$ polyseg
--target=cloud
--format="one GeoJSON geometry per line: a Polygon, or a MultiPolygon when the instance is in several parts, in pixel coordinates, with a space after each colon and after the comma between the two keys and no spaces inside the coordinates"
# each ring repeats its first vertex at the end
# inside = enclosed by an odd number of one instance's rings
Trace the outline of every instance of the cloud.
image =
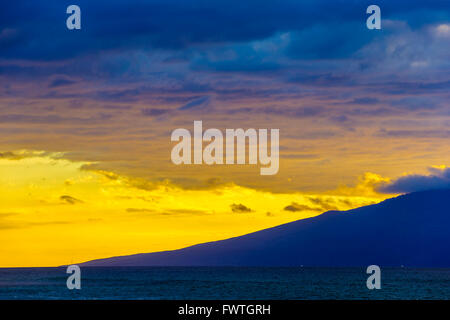
{"type": "Polygon", "coordinates": [[[127,207],[126,212],[131,213],[151,213],[154,215],[166,215],[164,216],[173,215],[200,215],[207,214],[207,212],[205,211],[193,209],[175,209],[157,210],[145,208],[128,208],[127,207]]]}
{"type": "Polygon", "coordinates": [[[17,151],[8,151],[0,152],[0,159],[13,160],[21,160],[26,158],[39,157],[48,157],[52,159],[58,159],[62,157],[63,157],[64,153],[56,152],[37,151],[33,150],[19,150],[17,151]]]}
{"type": "Polygon", "coordinates": [[[317,160],[321,159],[321,156],[319,154],[301,153],[283,153],[281,154],[282,158],[290,159],[309,160],[317,160]]]}
{"type": "Polygon", "coordinates": [[[19,215],[19,213],[13,212],[0,212],[0,230],[16,229],[32,227],[39,226],[60,225],[69,224],[69,222],[67,221],[55,221],[27,222],[22,220],[20,221],[9,220],[9,218],[14,217],[19,215]]]}
{"type": "Polygon", "coordinates": [[[437,98],[430,96],[424,97],[420,97],[414,96],[416,97],[406,97],[401,99],[395,100],[390,103],[392,107],[397,107],[410,110],[431,110],[435,109],[439,107],[439,102],[437,98]]]}
{"type": "Polygon", "coordinates": [[[200,107],[207,106],[210,102],[210,96],[206,96],[195,99],[185,104],[178,109],[180,110],[186,110],[200,107]]]}
{"type": "Polygon", "coordinates": [[[128,208],[127,207],[126,212],[131,213],[151,213],[155,212],[155,211],[151,209],[141,208],[128,208]]]}
{"type": "MultiPolygon", "coordinates": [[[[376,191],[381,185],[389,183],[391,181],[389,178],[370,172],[365,172],[363,175],[359,176],[355,185],[351,187],[343,185],[340,185],[337,189],[338,194],[345,195],[355,195],[355,194],[368,197],[373,197],[378,198],[382,195],[376,191]]],[[[348,198],[345,200],[341,199],[340,202],[350,207],[354,207],[354,203],[345,203],[350,199],[348,198]]],[[[372,202],[368,202],[363,204],[366,205],[372,204],[372,202]]]]}
{"type": "Polygon", "coordinates": [[[75,205],[73,204],[84,203],[83,201],[68,195],[62,195],[60,198],[60,200],[68,204],[75,205]]]}
{"type": "MultiPolygon", "coordinates": [[[[82,30],[70,33],[61,23],[67,4],[63,2],[54,3],[48,2],[39,3],[32,2],[22,5],[12,2],[3,6],[0,16],[0,44],[4,46],[0,52],[0,57],[46,59],[64,59],[93,52],[134,48],[180,50],[202,45],[207,46],[233,42],[242,43],[268,38],[278,33],[294,31],[296,39],[290,50],[293,56],[305,58],[322,58],[346,56],[374,37],[375,32],[370,32],[364,25],[365,9],[371,3],[350,4],[344,1],[319,0],[315,1],[295,1],[287,0],[274,3],[249,0],[244,5],[238,0],[223,0],[211,1],[193,0],[188,3],[181,1],[153,0],[144,2],[139,0],[100,0],[96,1],[81,0],[77,2],[82,12],[82,30]],[[40,41],[33,41],[39,37],[40,41]]],[[[427,3],[419,0],[411,1],[381,1],[377,4],[383,8],[383,19],[403,18],[416,28],[426,23],[435,22],[439,25],[434,31],[437,35],[448,35],[448,29],[444,23],[449,19],[448,2],[442,1],[427,3]]]]}
{"type": "MultiPolygon", "coordinates": [[[[349,156],[348,166],[357,163],[360,170],[355,176],[366,170],[377,170],[378,160],[369,159],[380,141],[387,142],[379,153],[385,164],[400,154],[397,137],[409,138],[401,147],[411,149],[415,137],[450,138],[443,118],[423,121],[420,125],[398,125],[393,118],[419,121],[424,118],[417,114],[425,109],[425,101],[436,112],[443,110],[448,99],[449,75],[445,72],[448,60],[447,24],[449,3],[409,1],[382,1],[383,30],[365,30],[365,4],[340,1],[299,1],[285,0],[275,3],[250,0],[243,5],[241,1],[193,1],[188,4],[170,0],[91,1],[79,0],[82,11],[82,31],[68,31],[64,25],[66,4],[30,3],[22,6],[15,1],[4,5],[0,13],[0,38],[8,39],[8,44],[0,43],[0,124],[4,144],[24,148],[32,146],[52,150],[69,150],[106,163],[103,168],[155,181],[167,178],[188,186],[213,175],[224,175],[214,166],[198,171],[199,175],[173,169],[167,157],[167,130],[192,121],[190,114],[214,108],[214,112],[202,114],[212,126],[225,129],[230,122],[240,127],[282,127],[282,144],[293,144],[279,181],[290,175],[304,175],[292,168],[290,159],[301,159],[299,149],[312,144],[311,152],[330,155],[305,164],[305,179],[295,179],[288,184],[253,178],[244,167],[244,174],[236,174],[233,168],[223,169],[231,173],[226,179],[242,185],[257,185],[267,189],[295,190],[321,184],[332,189],[335,176],[331,164],[349,156]],[[320,161],[330,161],[323,169],[323,179],[309,182],[320,161]],[[134,106],[130,113],[103,106],[120,104],[134,106]],[[81,101],[76,107],[71,101],[81,101]]],[[[418,162],[418,153],[430,154],[419,145],[410,155],[418,162]]],[[[143,189],[153,188],[149,182],[135,183],[143,189]]],[[[230,202],[245,202],[255,210],[255,206],[245,200],[234,199],[230,202]]],[[[280,203],[278,210],[292,201],[280,203]]]]}
{"type": "Polygon", "coordinates": [[[46,222],[21,222],[23,223],[17,222],[10,222],[0,223],[0,230],[3,229],[7,230],[8,229],[18,229],[32,227],[46,226],[59,225],[65,225],[70,224],[70,222],[64,221],[50,221],[46,222]]]}
{"type": "Polygon", "coordinates": [[[372,97],[361,97],[359,98],[355,98],[351,101],[347,102],[348,104],[365,105],[369,105],[376,104],[380,102],[378,98],[372,97]]]}
{"type": "MultiPolygon", "coordinates": [[[[448,34],[449,4],[441,2],[426,5],[417,1],[381,1],[384,22],[382,33],[365,28],[365,5],[325,0],[303,2],[286,0],[275,3],[250,0],[243,6],[240,1],[220,1],[209,2],[194,0],[188,4],[178,1],[153,0],[144,2],[137,0],[90,1],[80,0],[83,28],[79,31],[68,31],[61,23],[61,12],[64,19],[65,4],[28,4],[23,6],[11,3],[3,7],[0,16],[0,75],[9,78],[5,82],[34,82],[36,86],[51,79],[45,90],[4,90],[21,97],[37,95],[48,98],[78,98],[108,101],[139,102],[145,99],[191,99],[179,103],[181,111],[209,105],[208,96],[214,91],[214,101],[254,97],[273,97],[278,100],[279,96],[297,92],[300,85],[325,87],[355,87],[372,85],[373,91],[385,91],[391,93],[428,93],[432,90],[446,92],[448,84],[443,71],[447,61],[448,44],[441,38],[448,34]],[[405,71],[420,69],[419,73],[397,72],[397,65],[405,71]],[[268,80],[262,85],[253,80],[257,78],[268,80]],[[10,39],[7,46],[1,42],[1,38],[10,39]],[[255,78],[245,78],[250,71],[255,78]],[[195,92],[197,97],[186,97],[195,92]]],[[[163,108],[154,107],[141,111],[144,116],[155,117],[163,113],[163,108]]],[[[375,98],[369,96],[369,100],[348,99],[349,104],[372,105],[375,98]]],[[[293,116],[302,117],[311,115],[310,109],[291,110],[293,116]]],[[[35,118],[40,123],[67,120],[51,117],[35,118]]],[[[415,110],[414,101],[399,101],[415,110]]],[[[16,115],[7,115],[6,120],[15,121],[16,115]]],[[[20,118],[19,122],[32,121],[28,118],[20,118]]],[[[356,93],[363,98],[366,93],[356,93]]]]}
{"type": "Polygon", "coordinates": [[[340,59],[349,57],[362,47],[367,44],[375,37],[375,33],[368,30],[364,24],[357,21],[344,21],[337,23],[334,21],[331,23],[318,23],[293,34],[293,39],[291,44],[288,49],[288,55],[297,59],[340,59]],[[332,23],[336,24],[331,29],[330,26],[332,23]]]}
{"type": "Polygon", "coordinates": [[[53,79],[49,84],[49,88],[55,88],[69,85],[74,83],[76,82],[66,77],[61,77],[61,76],[53,79]]]}
{"type": "Polygon", "coordinates": [[[21,159],[25,157],[22,155],[16,154],[12,152],[8,151],[4,152],[0,152],[0,159],[16,160],[20,160],[21,159]]]}
{"type": "Polygon", "coordinates": [[[319,211],[322,209],[318,208],[314,208],[307,205],[297,204],[299,203],[293,202],[292,203],[284,208],[285,211],[297,212],[300,211],[319,211]]]}
{"type": "Polygon", "coordinates": [[[8,114],[0,115],[0,123],[25,123],[44,124],[67,123],[79,123],[83,124],[88,123],[94,123],[106,121],[111,119],[112,115],[104,113],[99,113],[90,117],[84,117],[86,118],[78,117],[64,117],[57,114],[38,115],[24,114],[20,114],[16,113],[14,114],[8,114]]]}
{"type": "Polygon", "coordinates": [[[239,213],[247,213],[252,212],[252,210],[244,205],[242,204],[232,204],[231,206],[232,212],[239,213]]]}
{"type": "Polygon", "coordinates": [[[168,211],[167,209],[167,214],[179,214],[196,215],[202,215],[208,213],[202,210],[190,209],[169,209],[168,211]]]}
{"type": "Polygon", "coordinates": [[[146,108],[141,110],[142,115],[152,117],[157,117],[166,114],[170,112],[170,110],[159,108],[146,108]]]}
{"type": "Polygon", "coordinates": [[[417,139],[424,138],[450,138],[450,130],[411,130],[407,129],[403,130],[390,130],[382,129],[378,131],[377,135],[382,137],[401,138],[419,138],[417,139]]]}
{"type": "Polygon", "coordinates": [[[322,211],[339,210],[339,208],[336,204],[334,199],[329,199],[318,197],[309,197],[309,200],[314,204],[319,206],[320,208],[318,209],[322,211]]]}
{"type": "Polygon", "coordinates": [[[273,116],[283,116],[287,117],[310,118],[316,117],[322,115],[326,112],[326,108],[319,106],[280,107],[278,106],[269,106],[265,107],[253,108],[243,107],[227,110],[225,112],[230,115],[242,113],[246,114],[250,113],[259,114],[265,114],[273,116]]]}
{"type": "Polygon", "coordinates": [[[440,189],[446,189],[450,188],[450,167],[431,167],[429,169],[430,175],[421,175],[415,174],[403,176],[389,183],[385,183],[377,188],[377,191],[384,193],[391,193],[395,194],[416,192],[420,191],[440,189]]]}

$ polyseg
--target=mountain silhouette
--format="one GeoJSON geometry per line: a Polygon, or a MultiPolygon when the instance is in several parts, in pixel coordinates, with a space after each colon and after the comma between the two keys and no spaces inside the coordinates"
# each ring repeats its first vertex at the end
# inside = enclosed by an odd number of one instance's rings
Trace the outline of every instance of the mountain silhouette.
{"type": "Polygon", "coordinates": [[[302,266],[328,266],[332,267],[377,265],[382,266],[427,267],[450,267],[450,190],[433,190],[413,193],[386,200],[380,203],[347,211],[330,211],[312,218],[304,219],[241,236],[224,240],[200,244],[178,250],[130,255],[89,261],[81,264],[83,266],[302,266]]]}

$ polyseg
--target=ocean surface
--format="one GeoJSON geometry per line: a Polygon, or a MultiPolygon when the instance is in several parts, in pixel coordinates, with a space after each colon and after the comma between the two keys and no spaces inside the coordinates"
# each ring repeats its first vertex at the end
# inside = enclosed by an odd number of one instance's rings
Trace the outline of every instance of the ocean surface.
{"type": "Polygon", "coordinates": [[[450,299],[450,269],[381,268],[381,290],[368,290],[366,286],[367,275],[364,268],[305,268],[219,267],[83,267],[81,271],[81,290],[68,290],[66,286],[67,275],[65,268],[0,268],[0,299],[450,299]]]}

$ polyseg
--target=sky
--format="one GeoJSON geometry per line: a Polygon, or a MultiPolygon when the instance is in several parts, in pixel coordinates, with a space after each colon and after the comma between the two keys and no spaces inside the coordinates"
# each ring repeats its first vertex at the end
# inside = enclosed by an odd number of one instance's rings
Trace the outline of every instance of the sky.
{"type": "Polygon", "coordinates": [[[171,1],[29,1],[21,0],[2,4],[0,15],[0,240],[0,267],[54,266],[119,255],[175,249],[203,242],[229,238],[333,210],[345,210],[375,203],[402,193],[450,187],[450,104],[450,3],[446,1],[252,1],[171,1]],[[171,132],[179,127],[192,131],[194,120],[202,120],[204,128],[273,128],[280,129],[280,169],[275,176],[262,176],[258,165],[174,165],[171,161],[171,132]],[[68,30],[66,8],[75,3],[81,8],[81,30],[68,30]],[[381,8],[381,30],[368,30],[366,8],[375,3],[381,8]]]}

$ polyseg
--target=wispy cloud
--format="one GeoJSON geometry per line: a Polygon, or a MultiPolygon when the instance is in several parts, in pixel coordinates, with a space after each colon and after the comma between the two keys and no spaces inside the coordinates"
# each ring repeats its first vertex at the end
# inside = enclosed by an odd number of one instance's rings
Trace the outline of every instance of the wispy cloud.
{"type": "Polygon", "coordinates": [[[234,204],[234,203],[230,205],[232,212],[237,213],[249,213],[253,211],[248,207],[242,204],[234,204]]]}
{"type": "Polygon", "coordinates": [[[83,201],[74,197],[67,195],[62,195],[61,197],[60,195],[60,200],[68,204],[74,205],[75,204],[84,203],[83,201]]]}

